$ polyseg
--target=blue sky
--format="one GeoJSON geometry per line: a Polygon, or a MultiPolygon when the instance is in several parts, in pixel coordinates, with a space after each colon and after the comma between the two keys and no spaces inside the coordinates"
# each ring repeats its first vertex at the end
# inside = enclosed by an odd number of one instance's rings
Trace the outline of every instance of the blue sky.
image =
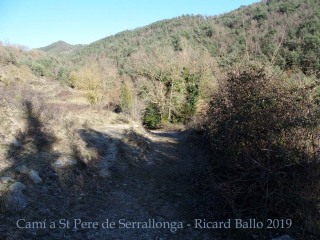
{"type": "Polygon", "coordinates": [[[159,0],[155,1],[147,0],[91,0],[87,1],[81,0],[0,0],[0,41],[5,43],[18,44],[34,48],[45,46],[59,40],[62,40],[72,44],[87,44],[118,32],[143,26],[159,20],[171,18],[185,14],[217,15],[223,13],[233,10],[243,5],[247,5],[260,0],[159,0]]]}

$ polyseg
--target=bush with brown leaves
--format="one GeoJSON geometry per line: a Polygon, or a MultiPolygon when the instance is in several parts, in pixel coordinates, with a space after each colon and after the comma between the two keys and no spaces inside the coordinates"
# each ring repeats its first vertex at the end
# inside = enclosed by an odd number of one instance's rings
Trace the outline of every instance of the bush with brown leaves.
{"type": "Polygon", "coordinates": [[[240,72],[229,74],[225,81],[220,82],[220,91],[212,98],[207,115],[207,129],[214,155],[213,162],[213,178],[212,183],[226,201],[226,215],[243,218],[252,217],[263,219],[275,217],[293,219],[296,224],[300,223],[315,231],[319,215],[317,208],[320,198],[319,137],[319,106],[313,93],[318,86],[316,82],[303,84],[289,83],[288,78],[284,73],[277,74],[268,72],[265,68],[250,66],[240,72]]]}

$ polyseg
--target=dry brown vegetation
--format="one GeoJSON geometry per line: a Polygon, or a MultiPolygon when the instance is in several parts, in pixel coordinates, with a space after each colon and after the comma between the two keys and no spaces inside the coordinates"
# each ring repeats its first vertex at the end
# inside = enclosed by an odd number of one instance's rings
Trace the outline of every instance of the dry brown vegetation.
{"type": "Polygon", "coordinates": [[[262,220],[269,218],[284,218],[294,219],[296,226],[303,226],[304,231],[300,237],[312,239],[319,233],[318,223],[319,215],[318,205],[320,193],[319,150],[319,113],[317,92],[319,87],[317,81],[304,78],[299,73],[293,74],[289,77],[283,72],[252,64],[240,71],[230,73],[225,80],[219,82],[219,88],[210,103],[205,123],[213,154],[212,163],[212,171],[210,175],[212,187],[221,194],[221,207],[225,207],[224,216],[243,218],[249,218],[253,216],[262,220]]]}

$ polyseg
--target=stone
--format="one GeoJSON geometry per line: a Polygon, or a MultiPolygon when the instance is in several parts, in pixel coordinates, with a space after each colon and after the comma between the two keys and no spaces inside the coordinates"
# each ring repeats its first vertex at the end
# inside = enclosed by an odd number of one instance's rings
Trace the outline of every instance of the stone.
{"type": "Polygon", "coordinates": [[[40,177],[38,172],[34,170],[32,170],[28,172],[29,179],[30,178],[33,182],[33,183],[37,184],[42,182],[42,181],[41,177],[40,177]]]}
{"type": "Polygon", "coordinates": [[[282,235],[284,236],[280,236],[276,238],[272,238],[272,240],[295,240],[288,235],[282,235]]]}
{"type": "Polygon", "coordinates": [[[5,177],[1,177],[0,179],[2,183],[6,184],[11,182],[15,182],[14,181],[11,177],[9,177],[3,176],[5,177]]]}
{"type": "Polygon", "coordinates": [[[11,186],[10,184],[9,190],[12,192],[21,192],[26,189],[26,187],[23,183],[19,182],[17,182],[13,183],[11,186]]]}
{"type": "Polygon", "coordinates": [[[20,141],[16,140],[14,142],[15,147],[21,147],[22,145],[22,143],[20,141]]]}
{"type": "Polygon", "coordinates": [[[74,159],[70,157],[67,157],[63,156],[59,158],[53,163],[52,162],[52,167],[55,168],[63,168],[72,166],[77,164],[77,161],[74,159]]]}
{"type": "Polygon", "coordinates": [[[16,171],[22,174],[26,174],[30,171],[29,170],[26,166],[27,165],[21,165],[17,167],[16,166],[16,171]]]}
{"type": "Polygon", "coordinates": [[[21,192],[10,192],[6,195],[4,197],[4,205],[7,210],[14,211],[19,211],[24,209],[27,205],[27,199],[24,194],[20,191],[21,192]]]}
{"type": "Polygon", "coordinates": [[[106,178],[111,176],[112,174],[110,170],[106,169],[101,169],[99,173],[100,176],[106,178]]]}

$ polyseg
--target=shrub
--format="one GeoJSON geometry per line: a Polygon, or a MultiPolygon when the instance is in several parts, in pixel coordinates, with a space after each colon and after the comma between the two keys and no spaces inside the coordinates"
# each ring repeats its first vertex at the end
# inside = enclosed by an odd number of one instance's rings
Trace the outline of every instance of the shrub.
{"type": "Polygon", "coordinates": [[[183,76],[185,80],[186,84],[186,90],[187,94],[186,98],[187,112],[187,117],[190,117],[195,114],[198,100],[199,100],[200,94],[199,85],[201,77],[200,74],[191,74],[187,71],[186,70],[183,72],[183,76]]]}
{"type": "Polygon", "coordinates": [[[156,104],[149,103],[149,104],[146,109],[143,120],[143,124],[148,128],[150,129],[154,129],[158,128],[161,121],[161,117],[160,112],[156,104]]]}
{"type": "Polygon", "coordinates": [[[57,74],[57,79],[64,83],[67,83],[68,81],[68,77],[70,73],[70,70],[64,67],[60,67],[57,74]]]}
{"type": "Polygon", "coordinates": [[[318,212],[317,207],[320,198],[319,165],[319,148],[316,137],[319,130],[319,116],[318,107],[312,94],[315,88],[315,83],[305,84],[290,83],[283,74],[268,73],[267,69],[251,66],[241,72],[229,74],[227,80],[220,83],[220,90],[212,99],[208,112],[207,132],[210,138],[214,156],[213,163],[213,181],[214,186],[228,202],[227,208],[230,215],[243,218],[252,217],[263,219],[275,217],[294,219],[295,223],[308,224],[305,219],[311,219],[312,227],[317,225],[318,212]]]}
{"type": "Polygon", "coordinates": [[[99,73],[99,70],[97,66],[93,64],[92,64],[82,68],[76,72],[71,72],[69,78],[69,84],[71,87],[86,91],[86,97],[89,103],[93,105],[97,104],[101,98],[102,93],[103,89],[103,82],[99,73]]]}
{"type": "Polygon", "coordinates": [[[30,67],[34,75],[39,76],[37,77],[44,76],[45,76],[45,71],[44,66],[38,63],[35,63],[30,66],[32,67],[30,67]]]}
{"type": "Polygon", "coordinates": [[[121,110],[126,113],[129,114],[131,113],[133,105],[133,96],[132,87],[131,89],[128,82],[123,82],[122,86],[121,87],[120,104],[121,110]]]}

